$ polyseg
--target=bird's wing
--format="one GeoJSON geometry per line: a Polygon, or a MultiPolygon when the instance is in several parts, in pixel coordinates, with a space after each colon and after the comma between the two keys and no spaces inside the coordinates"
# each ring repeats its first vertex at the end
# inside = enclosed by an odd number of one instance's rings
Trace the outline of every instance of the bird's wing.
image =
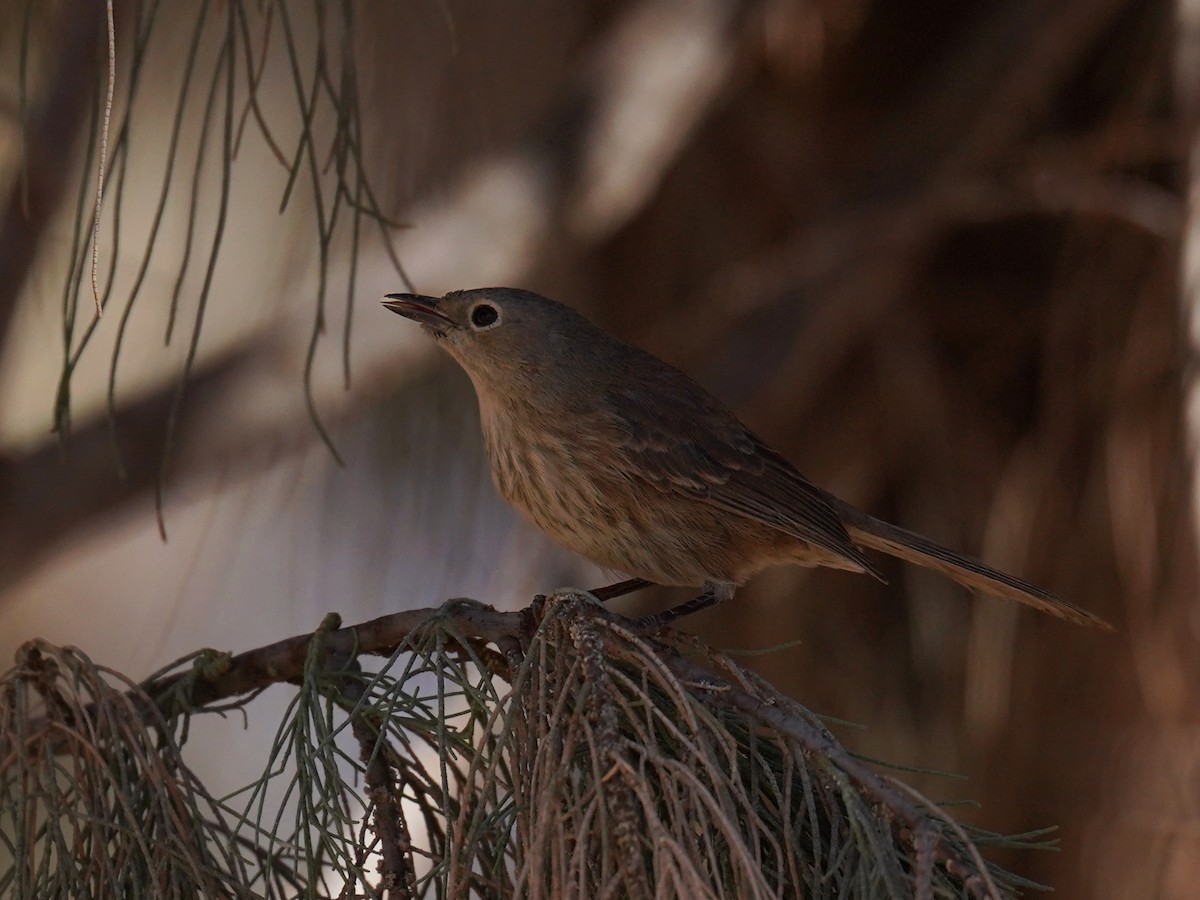
{"type": "Polygon", "coordinates": [[[724,511],[758,521],[846,558],[879,577],[877,570],[852,541],[838,513],[822,491],[805,479],[790,463],[769,448],[714,399],[688,381],[686,389],[673,379],[666,386],[649,383],[611,388],[604,399],[613,442],[626,477],[645,480],[662,492],[680,492],[724,511]]]}

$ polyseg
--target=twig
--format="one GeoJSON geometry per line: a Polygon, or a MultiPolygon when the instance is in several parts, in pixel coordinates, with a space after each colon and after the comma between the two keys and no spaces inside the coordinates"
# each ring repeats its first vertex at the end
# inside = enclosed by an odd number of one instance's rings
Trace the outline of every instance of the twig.
{"type": "Polygon", "coordinates": [[[614,689],[605,666],[605,652],[601,620],[585,608],[591,605],[583,596],[570,597],[573,608],[564,614],[572,616],[569,633],[582,662],[585,680],[591,688],[587,701],[587,718],[595,736],[596,747],[602,766],[606,768],[607,790],[605,794],[612,835],[617,847],[623,887],[634,900],[652,896],[644,868],[639,836],[643,830],[633,795],[635,773],[631,770],[625,749],[626,738],[620,733],[618,716],[613,704],[614,689]]]}
{"type": "Polygon", "coordinates": [[[42,236],[62,197],[66,182],[61,173],[68,169],[77,134],[86,114],[88,92],[81,88],[92,60],[99,31],[98,18],[63,5],[59,16],[62,33],[55,42],[57,67],[47,80],[50,87],[48,94],[33,118],[24,125],[26,169],[20,183],[14,186],[0,219],[0,347],[5,346],[8,329],[27,277],[37,258],[42,236]]]}
{"type": "Polygon", "coordinates": [[[106,93],[103,111],[99,144],[95,207],[93,221],[93,231],[91,281],[97,317],[103,316],[103,307],[98,284],[99,252],[102,207],[109,134],[116,73],[115,42],[115,26],[113,0],[107,0],[106,6],[108,63],[106,93]]]}
{"type": "MultiPolygon", "coordinates": [[[[360,748],[360,758],[364,766],[368,800],[372,811],[372,823],[379,842],[380,870],[382,877],[381,889],[393,900],[407,900],[415,896],[416,873],[412,855],[413,845],[401,804],[401,794],[396,785],[396,773],[391,765],[387,742],[382,731],[371,722],[361,706],[365,693],[361,681],[346,677],[342,683],[341,692],[348,705],[351,728],[360,748]]],[[[358,675],[363,671],[355,658],[348,667],[358,675]]]]}
{"type": "MultiPolygon", "coordinates": [[[[671,654],[665,662],[685,684],[703,685],[703,695],[709,703],[726,706],[753,717],[776,733],[787,736],[799,749],[828,759],[852,780],[856,790],[873,803],[880,813],[911,834],[925,835],[932,818],[907,799],[886,780],[865,766],[836,741],[826,729],[813,721],[811,713],[757,676],[727,660],[724,665],[744,679],[742,685],[716,678],[710,670],[678,654],[671,654]]],[[[1002,896],[968,840],[966,853],[957,852],[940,837],[935,838],[932,850],[933,856],[953,874],[962,880],[973,896],[982,900],[993,900],[1002,896]]]]}
{"type": "MultiPolygon", "coordinates": [[[[457,627],[465,636],[495,642],[523,633],[527,625],[524,613],[499,611],[472,600],[449,600],[439,609],[426,608],[395,613],[354,626],[339,628],[324,635],[322,651],[327,655],[389,655],[417,630],[439,616],[452,616],[457,627]]],[[[197,707],[243,695],[277,683],[288,682],[301,677],[304,671],[312,634],[302,634],[230,657],[216,673],[191,681],[188,702],[197,707]]],[[[185,679],[194,679],[191,671],[167,676],[142,685],[143,691],[151,697],[158,697],[175,691],[185,679]]]]}

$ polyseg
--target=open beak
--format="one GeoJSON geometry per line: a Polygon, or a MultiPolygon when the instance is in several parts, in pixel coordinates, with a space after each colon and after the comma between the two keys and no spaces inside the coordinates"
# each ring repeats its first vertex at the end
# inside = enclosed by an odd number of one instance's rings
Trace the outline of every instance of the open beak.
{"type": "Polygon", "coordinates": [[[443,333],[454,327],[455,322],[437,310],[438,298],[413,294],[395,293],[386,295],[382,303],[385,308],[415,321],[439,333],[443,333]]]}

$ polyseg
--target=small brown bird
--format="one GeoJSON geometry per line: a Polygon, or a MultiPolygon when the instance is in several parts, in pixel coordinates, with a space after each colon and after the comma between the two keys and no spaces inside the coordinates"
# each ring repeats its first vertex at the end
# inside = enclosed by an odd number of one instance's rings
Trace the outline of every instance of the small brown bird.
{"type": "Polygon", "coordinates": [[[420,324],[465,368],[477,391],[483,433],[497,490],[552,538],[598,564],[659,586],[704,586],[700,596],[652,619],[656,625],[732,597],[737,587],[759,571],[778,564],[824,566],[879,575],[859,546],[875,549],[940,572],[967,587],[1020,602],[1076,623],[1111,628],[1103,620],[1047,591],[873,517],[813,485],[689,377],[650,354],[614,338],[569,307],[527,291],[506,287],[451,292],[440,298],[408,294],[388,294],[383,306],[420,324]]]}

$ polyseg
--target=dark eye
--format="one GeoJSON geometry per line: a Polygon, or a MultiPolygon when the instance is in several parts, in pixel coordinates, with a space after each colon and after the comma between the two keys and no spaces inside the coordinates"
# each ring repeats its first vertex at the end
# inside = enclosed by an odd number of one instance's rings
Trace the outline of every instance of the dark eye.
{"type": "Polygon", "coordinates": [[[477,328],[485,328],[492,325],[497,322],[499,318],[499,314],[495,307],[485,303],[478,305],[471,310],[470,316],[470,320],[473,326],[477,328]]]}

